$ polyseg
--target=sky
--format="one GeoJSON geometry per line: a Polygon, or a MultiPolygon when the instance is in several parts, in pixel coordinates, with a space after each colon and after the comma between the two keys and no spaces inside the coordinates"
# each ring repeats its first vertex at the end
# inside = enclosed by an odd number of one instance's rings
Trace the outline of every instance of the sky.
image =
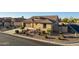
{"type": "Polygon", "coordinates": [[[71,17],[75,17],[79,18],[79,12],[0,12],[0,17],[19,17],[24,16],[24,18],[29,18],[33,16],[50,16],[57,15],[61,18],[66,18],[66,17],[70,18],[71,17]]]}

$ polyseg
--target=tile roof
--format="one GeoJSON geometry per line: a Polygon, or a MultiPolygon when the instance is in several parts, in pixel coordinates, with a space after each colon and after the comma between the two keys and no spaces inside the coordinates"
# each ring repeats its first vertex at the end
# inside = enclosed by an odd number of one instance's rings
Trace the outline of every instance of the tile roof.
{"type": "Polygon", "coordinates": [[[39,23],[52,23],[50,20],[46,19],[34,19],[34,21],[31,19],[27,19],[29,20],[24,20],[25,23],[34,23],[32,22],[39,23]]]}
{"type": "Polygon", "coordinates": [[[38,18],[42,19],[46,19],[57,20],[59,19],[58,16],[34,16],[30,18],[33,19],[35,18],[40,19],[38,18]]]}
{"type": "Polygon", "coordinates": [[[52,23],[54,21],[58,21],[59,17],[58,19],[58,16],[34,16],[30,18],[29,19],[24,21],[26,23],[36,22],[37,23],[52,23]]]}

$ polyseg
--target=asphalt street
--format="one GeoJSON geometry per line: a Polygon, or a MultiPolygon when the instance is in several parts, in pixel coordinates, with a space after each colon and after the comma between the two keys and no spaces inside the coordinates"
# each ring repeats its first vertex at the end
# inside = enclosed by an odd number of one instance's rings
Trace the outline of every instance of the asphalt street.
{"type": "Polygon", "coordinates": [[[58,46],[58,45],[46,43],[36,41],[23,38],[13,36],[1,33],[0,34],[0,46],[58,46]]]}

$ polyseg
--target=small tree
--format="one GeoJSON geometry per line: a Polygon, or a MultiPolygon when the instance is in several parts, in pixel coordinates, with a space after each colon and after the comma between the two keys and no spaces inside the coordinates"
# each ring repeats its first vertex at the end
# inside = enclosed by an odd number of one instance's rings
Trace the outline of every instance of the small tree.
{"type": "Polygon", "coordinates": [[[21,20],[24,20],[24,16],[20,17],[23,19],[21,20]]]}
{"type": "Polygon", "coordinates": [[[68,22],[75,23],[76,23],[78,19],[76,18],[71,17],[69,20],[71,20],[68,22]]]}
{"type": "Polygon", "coordinates": [[[74,19],[75,24],[79,19],[75,18],[74,19]]]}
{"type": "Polygon", "coordinates": [[[70,20],[68,18],[64,18],[62,21],[66,23],[70,20]]]}

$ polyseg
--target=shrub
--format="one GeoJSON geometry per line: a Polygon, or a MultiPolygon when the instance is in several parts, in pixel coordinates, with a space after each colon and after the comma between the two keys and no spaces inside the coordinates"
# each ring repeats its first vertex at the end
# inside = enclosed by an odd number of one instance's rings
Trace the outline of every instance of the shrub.
{"type": "Polygon", "coordinates": [[[15,30],[15,33],[19,34],[19,30],[15,30]]]}
{"type": "Polygon", "coordinates": [[[46,32],[44,31],[42,31],[42,34],[46,34],[46,32]]]}
{"type": "Polygon", "coordinates": [[[22,34],[25,34],[26,30],[22,30],[22,34]]]}
{"type": "Polygon", "coordinates": [[[48,28],[47,32],[50,36],[51,33],[51,30],[49,29],[48,28]]]}
{"type": "Polygon", "coordinates": [[[20,27],[20,29],[24,29],[24,27],[20,27]]]}

